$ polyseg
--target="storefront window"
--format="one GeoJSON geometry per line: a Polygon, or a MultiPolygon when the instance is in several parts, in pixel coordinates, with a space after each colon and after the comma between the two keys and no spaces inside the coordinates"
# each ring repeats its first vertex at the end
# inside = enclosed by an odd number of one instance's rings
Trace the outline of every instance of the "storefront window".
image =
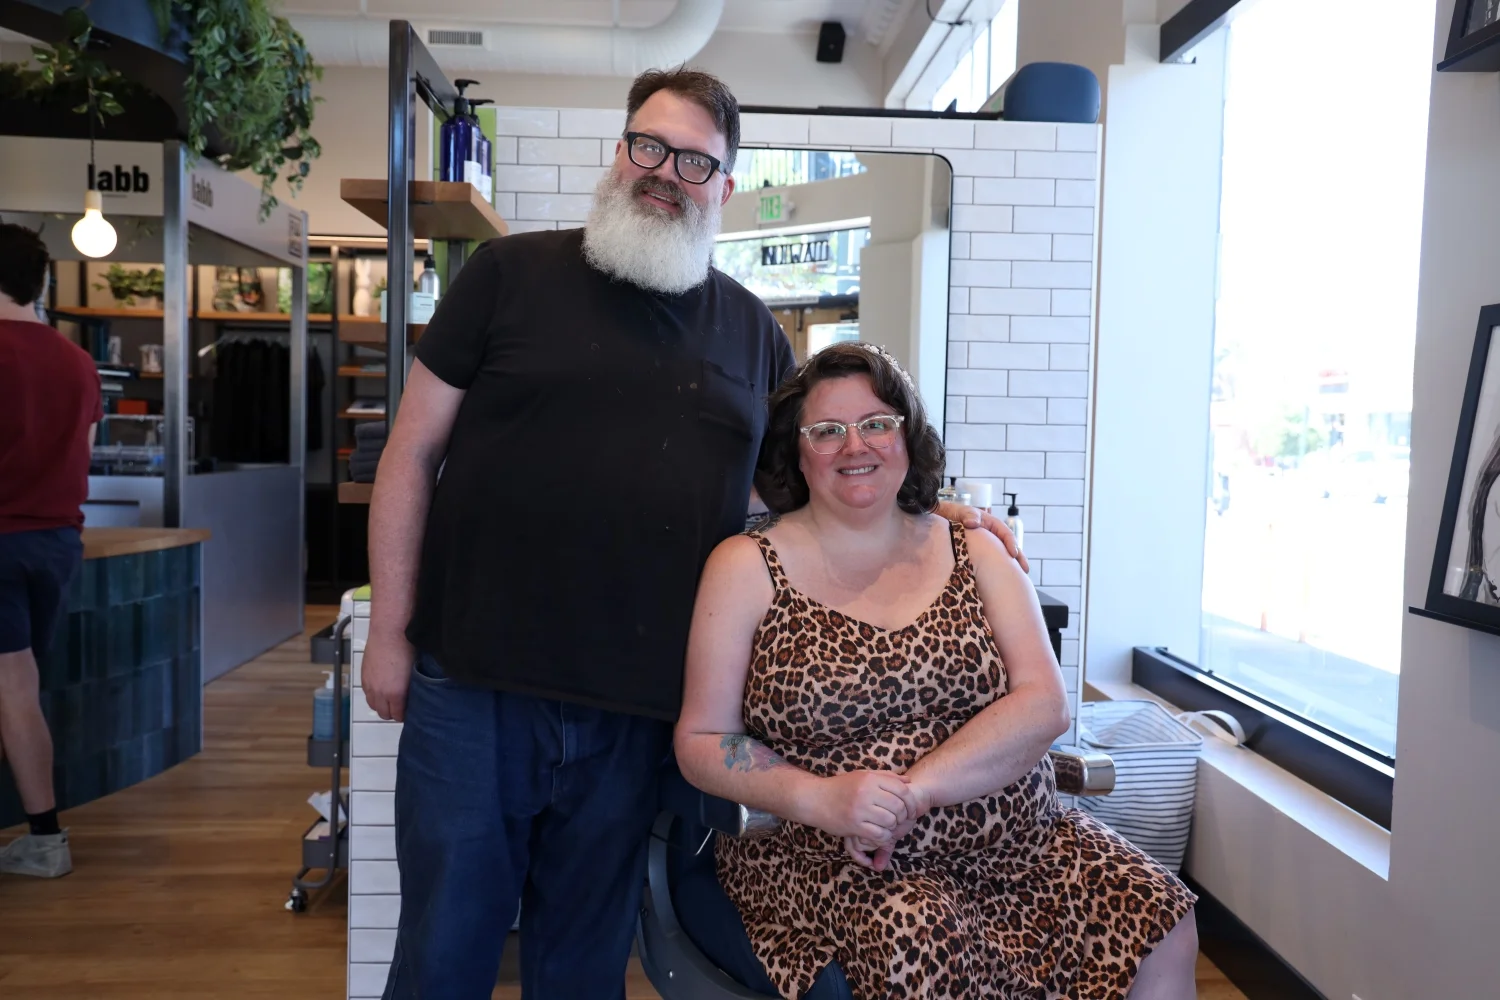
{"type": "Polygon", "coordinates": [[[1434,0],[1264,0],[1248,8],[1228,29],[1221,198],[1221,254],[1214,343],[1200,667],[1383,754],[1395,756],[1413,362],[1434,0]],[[1339,37],[1341,57],[1328,60],[1325,39],[1339,37]]]}
{"type": "Polygon", "coordinates": [[[857,294],[859,289],[860,252],[869,239],[868,227],[811,234],[726,241],[718,244],[715,251],[715,266],[771,305],[811,298],[857,294]]]}

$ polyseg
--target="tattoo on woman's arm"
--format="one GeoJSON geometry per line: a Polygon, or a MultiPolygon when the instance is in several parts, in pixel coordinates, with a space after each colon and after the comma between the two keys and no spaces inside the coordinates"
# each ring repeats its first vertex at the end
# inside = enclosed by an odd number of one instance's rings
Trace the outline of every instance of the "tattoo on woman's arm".
{"type": "Polygon", "coordinates": [[[748,772],[756,770],[767,770],[786,765],[782,759],[763,744],[744,734],[727,734],[721,741],[721,747],[726,751],[724,761],[726,769],[748,772]]]}

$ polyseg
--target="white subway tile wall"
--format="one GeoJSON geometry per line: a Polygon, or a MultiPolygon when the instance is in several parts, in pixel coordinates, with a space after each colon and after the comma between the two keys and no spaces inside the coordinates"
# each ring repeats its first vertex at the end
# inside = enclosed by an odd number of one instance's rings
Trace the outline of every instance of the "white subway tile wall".
{"type": "MultiPolygon", "coordinates": [[[[741,120],[744,147],[842,148],[938,153],[953,167],[952,253],[946,422],[949,474],[991,483],[1000,515],[1006,492],[1015,493],[1026,525],[1025,546],[1034,582],[1072,609],[1060,657],[1071,696],[1078,698],[1078,615],[1085,572],[1083,535],[1092,347],[1094,233],[1097,201],[1099,128],[1091,125],[891,119],[831,116],[755,114],[741,120]]],[[[393,827],[397,724],[381,722],[365,707],[362,688],[352,692],[350,930],[348,997],[378,998],[384,987],[400,905],[393,827]]],[[[617,111],[501,108],[495,196],[513,233],[572,227],[586,219],[593,186],[612,159],[625,116],[617,111]]],[[[368,604],[358,604],[353,639],[356,679],[368,629],[368,604]]]]}

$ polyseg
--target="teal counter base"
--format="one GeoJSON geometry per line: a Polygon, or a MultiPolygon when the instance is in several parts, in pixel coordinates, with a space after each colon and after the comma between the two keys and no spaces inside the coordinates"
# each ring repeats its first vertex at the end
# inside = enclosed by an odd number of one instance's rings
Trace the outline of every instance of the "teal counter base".
{"type": "MultiPolygon", "coordinates": [[[[86,560],[72,582],[66,610],[49,650],[39,662],[42,707],[52,734],[54,749],[54,788],[60,810],[71,809],[147,779],[198,753],[202,745],[201,543],[155,551],[86,560]]],[[[24,821],[24,814],[9,768],[0,764],[0,829],[24,821]]]]}

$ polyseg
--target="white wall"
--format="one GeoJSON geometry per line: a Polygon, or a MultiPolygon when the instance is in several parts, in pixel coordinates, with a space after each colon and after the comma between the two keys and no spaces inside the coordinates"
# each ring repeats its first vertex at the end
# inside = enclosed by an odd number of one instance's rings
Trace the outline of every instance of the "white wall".
{"type": "Polygon", "coordinates": [[[1196,655],[1201,602],[1202,550],[1212,353],[1222,115],[1223,37],[1194,64],[1159,64],[1153,46],[1108,69],[1113,118],[1106,128],[1101,241],[1090,533],[1090,604],[1083,663],[1089,681],[1129,680],[1133,646],[1165,646],[1184,655],[1196,655]]]}
{"type": "MultiPolygon", "coordinates": [[[[381,69],[327,67],[322,80],[314,84],[314,96],[321,99],[315,110],[312,133],[322,147],[321,156],[312,162],[301,192],[293,198],[283,182],[275,186],[277,198],[308,213],[310,234],[384,236],[384,227],[343,202],[340,196],[341,178],[383,178],[387,176],[388,117],[386,113],[386,73],[381,69]]],[[[260,180],[247,171],[241,175],[253,184],[260,180]]]]}
{"type": "MultiPolygon", "coordinates": [[[[1500,897],[1500,798],[1492,771],[1467,772],[1455,762],[1500,760],[1500,639],[1408,615],[1404,627],[1398,720],[1400,745],[1396,779],[1391,874],[1391,901],[1403,914],[1410,942],[1387,959],[1389,976],[1403,984],[1407,997],[1479,997],[1496,993],[1495,936],[1500,924],[1494,901],[1500,897]]],[[[1495,106],[1496,74],[1435,73],[1432,84],[1414,381],[1412,465],[1406,548],[1406,602],[1423,603],[1479,307],[1500,300],[1495,276],[1500,273],[1500,195],[1493,186],[1494,164],[1500,156],[1500,125],[1495,106]]],[[[1433,62],[1441,58],[1454,3],[1438,2],[1433,62]]],[[[1379,990],[1363,1000],[1388,1000],[1379,990]]]]}

